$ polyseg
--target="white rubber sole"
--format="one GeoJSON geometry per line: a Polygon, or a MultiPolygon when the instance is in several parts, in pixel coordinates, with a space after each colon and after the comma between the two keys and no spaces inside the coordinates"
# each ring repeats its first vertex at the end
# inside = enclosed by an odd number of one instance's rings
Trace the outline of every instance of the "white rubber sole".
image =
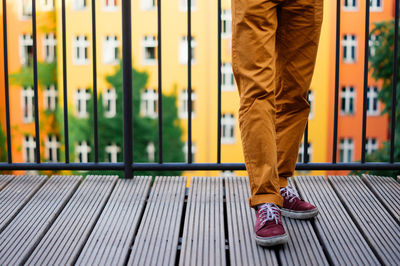
{"type": "Polygon", "coordinates": [[[256,243],[261,246],[268,247],[279,245],[287,243],[289,238],[287,233],[284,234],[284,235],[272,237],[263,238],[256,235],[255,236],[256,243]]]}
{"type": "Polygon", "coordinates": [[[288,209],[282,208],[281,207],[281,212],[282,216],[283,216],[295,219],[309,219],[314,217],[318,215],[318,212],[319,214],[318,208],[312,209],[314,210],[304,211],[293,211],[288,209]]]}

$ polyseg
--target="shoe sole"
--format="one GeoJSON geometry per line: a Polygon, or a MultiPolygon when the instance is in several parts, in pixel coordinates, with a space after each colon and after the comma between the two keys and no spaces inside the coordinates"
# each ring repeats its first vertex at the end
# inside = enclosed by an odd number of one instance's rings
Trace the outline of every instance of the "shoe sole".
{"type": "Polygon", "coordinates": [[[317,208],[307,211],[293,211],[288,209],[282,208],[281,211],[282,216],[295,219],[309,219],[317,216],[319,212],[317,208]]]}
{"type": "Polygon", "coordinates": [[[267,247],[279,245],[284,244],[288,242],[288,234],[286,233],[283,235],[282,235],[271,237],[260,237],[256,235],[255,238],[257,244],[261,246],[267,247]]]}

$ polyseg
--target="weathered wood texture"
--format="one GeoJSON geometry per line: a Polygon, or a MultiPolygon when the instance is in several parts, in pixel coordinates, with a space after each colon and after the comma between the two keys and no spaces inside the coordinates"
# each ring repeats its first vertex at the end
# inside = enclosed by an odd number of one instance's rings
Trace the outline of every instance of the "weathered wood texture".
{"type": "Polygon", "coordinates": [[[325,177],[321,176],[300,176],[294,178],[297,186],[301,192],[302,197],[306,200],[316,204],[319,209],[319,214],[314,222],[317,231],[329,257],[334,265],[346,265],[350,262],[356,262],[357,265],[377,265],[380,263],[352,220],[351,216],[347,212],[345,208],[325,177]]]}
{"type": "Polygon", "coordinates": [[[186,181],[186,177],[157,177],[152,188],[142,220],[129,258],[128,265],[175,265],[182,212],[185,195],[186,181]]]}
{"type": "Polygon", "coordinates": [[[395,265],[399,263],[400,259],[400,226],[374,195],[362,181],[360,177],[354,176],[330,176],[329,179],[343,203],[351,214],[358,227],[376,252],[382,262],[387,265],[395,265]]]}
{"type": "Polygon", "coordinates": [[[147,196],[149,191],[151,181],[151,177],[138,176],[131,180],[119,180],[111,196],[94,229],[80,255],[77,261],[76,265],[123,265],[129,253],[135,232],[137,231],[139,224],[139,220],[142,214],[147,196]]]}
{"type": "Polygon", "coordinates": [[[5,229],[0,235],[0,265],[15,265],[24,263],[33,250],[52,224],[73,193],[82,177],[74,176],[52,176],[32,198],[5,229]]]}
{"type": "Polygon", "coordinates": [[[117,176],[88,176],[83,182],[56,220],[47,232],[36,248],[28,259],[27,265],[60,265],[73,264],[77,258],[100,214],[117,180],[117,176]]]}
{"type": "MultiPolygon", "coordinates": [[[[322,248],[315,233],[310,220],[297,220],[283,217],[283,223],[289,236],[289,242],[281,247],[279,250],[279,254],[281,265],[329,265],[328,261],[325,256],[322,248]]],[[[289,179],[289,184],[296,193],[297,189],[291,179],[289,179]]]]}
{"type": "Polygon", "coordinates": [[[388,177],[368,175],[362,175],[363,180],[365,181],[367,185],[372,191],[375,195],[387,209],[398,222],[400,222],[400,185],[394,178],[388,177]]]}
{"type": "Polygon", "coordinates": [[[249,185],[247,177],[225,177],[226,201],[228,226],[228,230],[230,262],[231,265],[278,265],[278,263],[275,251],[272,249],[263,248],[257,245],[254,239],[254,230],[255,214],[254,210],[250,209],[248,203],[248,199],[250,195],[249,185]]]}
{"type": "Polygon", "coordinates": [[[0,191],[0,234],[11,221],[38,190],[46,181],[48,179],[47,176],[20,176],[12,180],[4,189],[0,191]]]}
{"type": "Polygon", "coordinates": [[[11,183],[11,180],[15,177],[12,175],[0,175],[0,192],[10,181],[11,183]]]}
{"type": "Polygon", "coordinates": [[[225,250],[224,222],[223,207],[223,180],[219,177],[192,177],[190,186],[185,218],[182,244],[179,265],[226,265],[225,250]]]}

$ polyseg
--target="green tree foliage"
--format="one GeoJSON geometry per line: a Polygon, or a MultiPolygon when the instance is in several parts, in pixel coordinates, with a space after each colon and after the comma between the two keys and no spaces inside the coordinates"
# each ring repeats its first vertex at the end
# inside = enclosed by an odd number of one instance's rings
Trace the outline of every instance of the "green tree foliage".
{"type": "Polygon", "coordinates": [[[7,161],[7,157],[6,142],[7,141],[6,138],[5,134],[0,124],[0,162],[5,162],[7,161]]]}
{"type": "MultiPolygon", "coordinates": [[[[379,100],[384,103],[384,111],[382,111],[391,117],[393,105],[392,107],[393,66],[394,58],[393,54],[394,48],[394,20],[376,23],[371,33],[376,35],[377,39],[372,46],[375,50],[375,54],[370,57],[370,70],[374,79],[383,83],[382,88],[378,96],[379,100]]],[[[388,162],[390,157],[390,142],[385,142],[382,148],[366,156],[366,160],[372,162],[388,162]]],[[[396,162],[400,162],[400,108],[395,108],[395,150],[394,158],[396,162]]],[[[369,171],[370,174],[392,176],[400,175],[400,171],[376,171],[369,171]]],[[[397,107],[400,102],[400,71],[396,72],[397,78],[397,85],[396,83],[397,93],[396,97],[397,107]]],[[[400,68],[400,57],[397,57],[397,63],[400,68]]],[[[400,45],[396,48],[400,53],[400,45]]]]}

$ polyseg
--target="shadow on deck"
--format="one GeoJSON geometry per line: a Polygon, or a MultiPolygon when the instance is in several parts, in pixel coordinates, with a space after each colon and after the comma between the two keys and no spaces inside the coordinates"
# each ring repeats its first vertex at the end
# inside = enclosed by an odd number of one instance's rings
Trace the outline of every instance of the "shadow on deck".
{"type": "Polygon", "coordinates": [[[67,264],[86,265],[330,265],[400,265],[400,184],[391,178],[371,176],[334,176],[327,178],[319,176],[295,177],[290,183],[304,198],[319,206],[320,214],[316,219],[308,221],[283,220],[290,237],[289,243],[277,248],[267,249],[257,246],[252,237],[255,214],[248,206],[247,199],[249,195],[248,178],[228,177],[223,178],[207,177],[192,178],[190,187],[186,189],[186,177],[158,177],[152,185],[150,177],[136,177],[132,180],[122,180],[112,176],[89,176],[84,179],[79,176],[54,176],[50,178],[43,176],[0,176],[0,265],[26,264],[31,265],[63,265],[67,264]]]}

